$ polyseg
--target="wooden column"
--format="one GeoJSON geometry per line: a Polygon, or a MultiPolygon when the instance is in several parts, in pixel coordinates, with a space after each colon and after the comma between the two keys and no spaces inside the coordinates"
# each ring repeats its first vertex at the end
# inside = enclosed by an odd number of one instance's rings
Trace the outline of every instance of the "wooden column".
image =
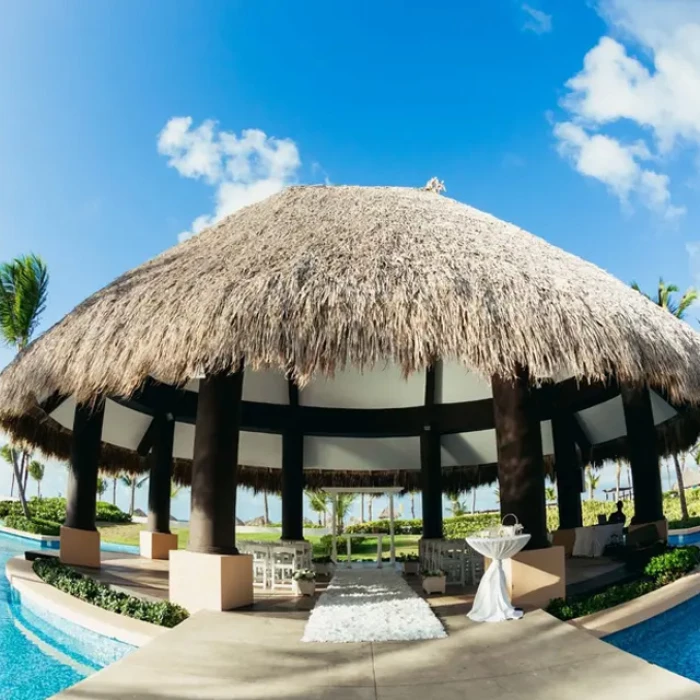
{"type": "Polygon", "coordinates": [[[303,500],[304,478],[303,468],[304,456],[304,439],[298,419],[299,394],[297,386],[290,380],[288,384],[291,415],[290,427],[283,433],[282,440],[282,530],[281,539],[286,540],[299,541],[303,540],[303,500]]]}
{"type": "Polygon", "coordinates": [[[155,416],[156,425],[153,446],[149,457],[150,465],[149,490],[148,501],[149,508],[148,521],[148,528],[149,532],[169,534],[170,530],[171,477],[172,473],[174,430],[175,424],[172,414],[155,416]]]}
{"type": "Polygon", "coordinates": [[[656,439],[656,434],[649,391],[647,387],[633,387],[621,383],[621,392],[627,433],[628,453],[632,475],[635,507],[634,523],[648,523],[664,519],[662,490],[656,439]]]}
{"type": "Polygon", "coordinates": [[[441,438],[435,422],[431,420],[435,403],[436,389],[436,373],[434,368],[429,368],[426,372],[425,403],[426,422],[420,437],[421,468],[423,530],[423,537],[427,539],[441,539],[443,535],[442,492],[441,438]]]}
{"type": "Polygon", "coordinates": [[[96,407],[81,405],[76,406],[74,417],[71,455],[68,472],[66,527],[75,529],[95,531],[98,471],[101,448],[101,438],[104,416],[104,402],[100,402],[96,407]]]}
{"type": "Polygon", "coordinates": [[[554,447],[560,529],[571,529],[582,526],[582,510],[581,497],[582,471],[578,453],[576,448],[574,427],[572,422],[576,420],[576,416],[569,414],[556,414],[552,420],[552,427],[554,447]]]}
{"type": "Polygon", "coordinates": [[[536,401],[536,395],[529,386],[529,376],[526,369],[517,367],[515,379],[505,378],[495,375],[492,380],[494,419],[496,434],[501,515],[514,514],[531,538],[526,549],[537,549],[549,546],[547,536],[544,470],[539,413],[536,401]]]}
{"type": "Polygon", "coordinates": [[[236,554],[235,539],[235,498],[243,372],[242,368],[232,373],[221,373],[208,375],[200,382],[198,399],[192,471],[190,532],[188,550],[198,552],[217,554],[236,554]]]}

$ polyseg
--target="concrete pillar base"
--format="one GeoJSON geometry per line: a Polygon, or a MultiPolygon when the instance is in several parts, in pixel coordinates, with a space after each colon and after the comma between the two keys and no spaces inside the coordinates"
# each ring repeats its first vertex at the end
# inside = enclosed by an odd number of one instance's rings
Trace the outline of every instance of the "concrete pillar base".
{"type": "Polygon", "coordinates": [[[652,524],[656,526],[659,535],[659,539],[665,543],[668,539],[668,521],[664,518],[655,522],[647,523],[637,523],[629,525],[628,532],[631,533],[638,529],[647,525],[652,524]]]}
{"type": "Polygon", "coordinates": [[[201,609],[222,611],[253,605],[253,560],[251,555],[223,555],[193,552],[186,550],[172,550],[170,554],[169,597],[171,602],[181,605],[191,613],[201,609]]]}
{"type": "Polygon", "coordinates": [[[149,559],[168,560],[170,551],[178,549],[178,538],[176,534],[145,531],[140,531],[140,556],[149,559]]]}
{"type": "Polygon", "coordinates": [[[566,557],[572,557],[574,547],[576,530],[572,528],[570,529],[558,529],[552,533],[552,544],[555,546],[560,546],[564,547],[566,557]]]}
{"type": "Polygon", "coordinates": [[[96,568],[100,568],[100,533],[96,530],[83,530],[62,525],[60,529],[60,549],[59,558],[61,563],[69,565],[96,568]]]}
{"type": "Polygon", "coordinates": [[[540,608],[544,607],[552,600],[556,598],[564,598],[566,594],[565,551],[564,546],[554,546],[547,548],[522,551],[510,560],[503,563],[513,605],[520,607],[526,606],[540,608]]]}

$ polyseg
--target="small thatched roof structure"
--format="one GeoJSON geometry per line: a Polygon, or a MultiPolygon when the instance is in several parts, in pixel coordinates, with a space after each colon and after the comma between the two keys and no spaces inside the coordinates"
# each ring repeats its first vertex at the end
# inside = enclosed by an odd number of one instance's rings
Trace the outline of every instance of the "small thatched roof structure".
{"type": "MultiPolygon", "coordinates": [[[[246,363],[244,401],[271,406],[286,403],[286,377],[300,385],[301,404],[355,409],[376,408],[396,393],[381,382],[406,380],[396,410],[423,403],[425,381],[411,382],[436,364],[445,367],[438,401],[489,401],[492,374],[512,375],[517,364],[527,366],[533,384],[637,382],[651,386],[660,453],[685,448],[698,434],[700,423],[678,407],[700,403],[700,335],[603,270],[513,225],[431,191],[404,188],[295,186],[231,215],[213,227],[131,271],[87,299],[31,345],[0,374],[0,424],[15,437],[29,441],[51,455],[66,458],[70,450],[72,405],[109,395],[101,458],[107,468],[141,471],[146,466],[137,449],[152,419],[133,398],[148,382],[180,386],[185,408],[196,402],[197,376],[246,363]],[[365,381],[367,405],[344,400],[358,381],[365,381]]],[[[403,464],[387,443],[372,465],[365,454],[347,459],[347,445],[329,444],[317,437],[304,471],[308,488],[338,485],[418,487],[419,471],[403,464]]],[[[495,443],[486,426],[473,434],[454,428],[443,466],[445,490],[457,491],[495,480],[495,443]]],[[[591,405],[572,408],[595,460],[623,454],[625,430],[619,395],[603,391],[600,416],[591,405]]],[[[240,481],[254,488],[273,490],[280,484],[274,430],[262,430],[242,445],[240,481]]],[[[175,477],[188,482],[193,430],[191,413],[177,418],[175,477]]],[[[551,430],[543,419],[544,457],[551,457],[551,430]]]]}

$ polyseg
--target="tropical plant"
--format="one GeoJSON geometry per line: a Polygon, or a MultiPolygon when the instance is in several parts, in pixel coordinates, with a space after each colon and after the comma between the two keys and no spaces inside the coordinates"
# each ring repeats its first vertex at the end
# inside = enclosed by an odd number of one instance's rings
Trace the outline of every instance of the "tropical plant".
{"type": "Polygon", "coordinates": [[[336,532],[341,533],[343,532],[345,520],[350,511],[352,505],[356,498],[356,494],[350,493],[335,494],[336,524],[336,532]]]}
{"type": "Polygon", "coordinates": [[[545,489],[545,496],[548,503],[554,502],[557,500],[557,496],[556,489],[552,486],[546,486],[545,489]]]}
{"type": "Polygon", "coordinates": [[[179,485],[172,484],[171,487],[170,494],[170,498],[173,499],[177,496],[182,489],[183,487],[179,485]]]}
{"type": "MultiPolygon", "coordinates": [[[[656,296],[651,296],[644,293],[636,282],[632,283],[632,288],[643,294],[654,303],[669,312],[678,319],[683,319],[687,311],[698,298],[698,291],[690,286],[681,296],[679,301],[673,296],[680,291],[677,285],[667,284],[660,277],[656,296]]],[[[684,520],[689,517],[682,469],[678,455],[674,453],[673,457],[682,516],[684,520]]]]}
{"type": "Polygon", "coordinates": [[[620,459],[615,460],[616,467],[615,478],[616,489],[615,494],[615,500],[617,503],[620,499],[621,478],[622,470],[622,463],[620,459]]]}
{"type": "Polygon", "coordinates": [[[456,492],[448,493],[448,497],[450,501],[450,511],[453,517],[458,517],[467,514],[467,508],[466,504],[458,499],[460,494],[456,492]]]}
{"type": "Polygon", "coordinates": [[[266,526],[270,524],[269,514],[269,510],[268,495],[267,491],[263,491],[264,511],[264,523],[266,526]]]}
{"type": "Polygon", "coordinates": [[[410,505],[411,519],[415,519],[415,492],[410,492],[410,505]]]}
{"type": "Polygon", "coordinates": [[[318,514],[318,526],[325,525],[326,518],[329,504],[329,498],[328,494],[322,491],[314,491],[312,492],[307,492],[307,496],[309,500],[309,505],[314,512],[318,514]]]}
{"type": "MultiPolygon", "coordinates": [[[[46,266],[37,255],[25,255],[0,265],[0,338],[20,352],[27,347],[36,329],[46,305],[49,278],[46,266]]],[[[30,461],[30,453],[26,450],[22,449],[13,454],[11,462],[22,508],[25,517],[29,518],[29,514],[24,486],[26,478],[24,471],[30,461]]]]}
{"type": "Polygon", "coordinates": [[[99,476],[97,480],[96,491],[97,496],[102,497],[107,490],[108,486],[107,480],[103,476],[99,476]]]}
{"type": "Polygon", "coordinates": [[[122,482],[123,483],[130,488],[130,498],[129,515],[133,516],[135,508],[135,498],[136,490],[142,486],[149,479],[148,475],[141,478],[136,474],[125,474],[120,477],[122,482]]]}
{"type": "Polygon", "coordinates": [[[36,481],[37,485],[37,496],[41,499],[41,482],[43,479],[45,472],[45,465],[36,460],[32,460],[28,466],[28,474],[36,481]]]}
{"type": "Polygon", "coordinates": [[[589,495],[589,500],[593,500],[595,497],[595,491],[600,481],[600,474],[597,474],[590,465],[586,469],[586,479],[588,487],[589,495]]]}

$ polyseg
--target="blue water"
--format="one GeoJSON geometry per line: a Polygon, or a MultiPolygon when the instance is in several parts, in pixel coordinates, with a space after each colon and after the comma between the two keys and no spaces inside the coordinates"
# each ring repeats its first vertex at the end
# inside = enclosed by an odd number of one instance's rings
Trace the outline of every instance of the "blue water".
{"type": "Polygon", "coordinates": [[[23,538],[0,534],[0,699],[5,700],[44,700],[77,682],[94,671],[116,660],[132,650],[130,646],[94,633],[27,604],[23,604],[18,595],[12,591],[4,574],[7,560],[30,549],[55,549],[55,543],[41,543],[23,538]]]}
{"type": "Polygon", "coordinates": [[[669,535],[668,540],[669,545],[674,546],[692,545],[696,545],[700,546],[700,532],[697,532],[686,535],[669,535]]]}

